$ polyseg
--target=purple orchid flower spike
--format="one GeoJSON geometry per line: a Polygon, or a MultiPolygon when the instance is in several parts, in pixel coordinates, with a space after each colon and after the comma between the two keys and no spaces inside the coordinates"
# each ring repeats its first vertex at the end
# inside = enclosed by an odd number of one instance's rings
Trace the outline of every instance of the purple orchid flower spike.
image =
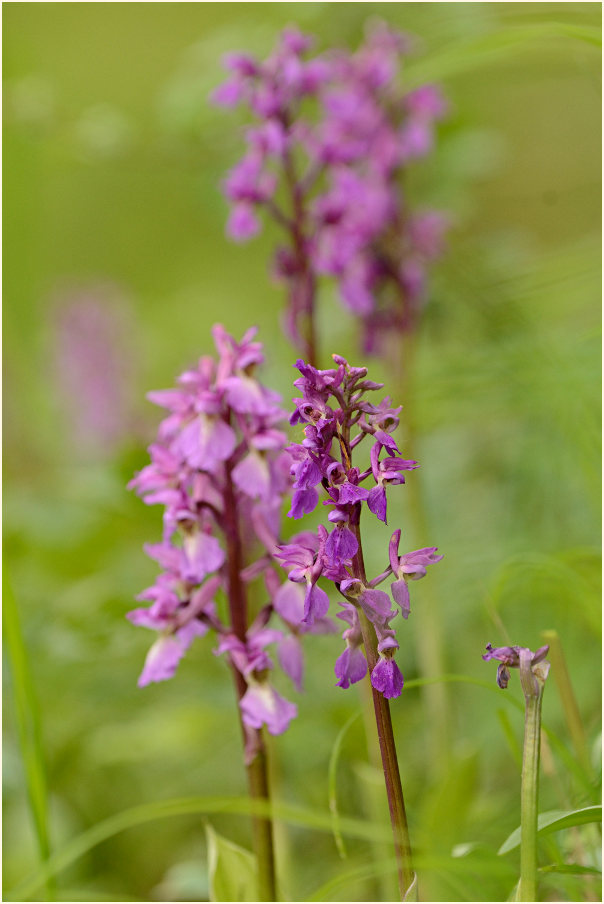
{"type": "Polygon", "coordinates": [[[290,422],[304,425],[304,440],[290,447],[294,495],[290,517],[299,517],[307,508],[314,510],[319,500],[319,489],[324,488],[328,497],[323,502],[332,509],[327,518],[331,530],[320,524],[316,535],[300,534],[275,553],[293,582],[306,583],[302,624],[309,627],[326,615],[330,599],[317,582],[321,578],[335,583],[345,600],[343,612],[337,614],[349,624],[343,636],[347,646],[335,664],[338,685],[346,689],[366,674],[367,662],[361,650],[361,617],[367,619],[375,633],[375,661],[370,663],[372,686],[388,699],[399,695],[403,686],[403,678],[393,659],[397,644],[391,623],[399,610],[393,609],[390,595],[376,586],[393,573],[392,595],[406,619],[410,613],[407,581],[425,577],[427,565],[440,561],[435,548],[419,550],[399,556],[400,529],[393,534],[389,549],[390,567],[369,582],[362,567],[359,522],[364,506],[381,520],[386,521],[386,487],[405,484],[405,473],[416,468],[419,463],[402,457],[391,432],[398,426],[401,407],[393,408],[388,397],[376,405],[365,400],[365,394],[381,389],[382,385],[367,379],[366,367],[352,367],[342,356],[334,355],[335,369],[321,370],[299,359],[295,365],[300,374],[294,383],[303,396],[294,400],[295,410],[290,422]],[[368,435],[373,439],[369,468],[361,469],[352,463],[353,454],[368,435]]]}
{"type": "MultiPolygon", "coordinates": [[[[210,597],[222,588],[231,598],[239,593],[233,586],[229,564],[234,529],[243,536],[247,523],[263,527],[253,540],[268,543],[255,576],[260,577],[272,564],[276,543],[274,517],[289,489],[287,438],[278,427],[284,416],[278,396],[255,379],[254,370],[263,360],[262,346],[255,339],[256,329],[249,330],[238,342],[219,324],[212,329],[219,360],[203,356],[195,369],[188,370],[178,379],[178,388],[149,393],[150,400],[169,411],[159,428],[157,442],[150,446],[151,462],[128,485],[137,490],[147,504],[161,504],[165,506],[163,542],[145,547],[147,553],[164,569],[155,586],[141,596],[153,602],[149,610],[134,610],[130,620],[162,632],[149,655],[140,684],[172,678],[176,666],[195,636],[202,636],[211,628],[221,634],[230,631],[217,620],[210,597]],[[283,471],[284,456],[288,464],[283,471]]],[[[242,640],[243,613],[233,613],[242,640]]]]}
{"type": "Polygon", "coordinates": [[[284,324],[292,341],[305,349],[306,358],[315,366],[318,358],[315,313],[319,281],[325,277],[334,281],[342,304],[361,322],[365,352],[377,353],[388,332],[413,330],[425,300],[427,267],[442,253],[446,218],[434,211],[413,211],[401,189],[402,178],[413,163],[432,152],[437,123],[448,113],[438,86],[428,84],[406,91],[400,75],[413,42],[383,23],[374,23],[360,48],[354,54],[340,50],[310,55],[314,41],[305,35],[294,42],[286,29],[270,57],[261,62],[241,53],[225,58],[229,79],[213,93],[214,102],[225,107],[245,106],[254,125],[246,131],[246,153],[225,178],[224,193],[231,208],[226,232],[236,243],[248,240],[261,230],[261,213],[273,218],[282,230],[286,241],[275,249],[272,272],[285,285],[289,301],[284,324]]]}
{"type": "MultiPolygon", "coordinates": [[[[345,645],[334,666],[338,686],[346,690],[369,673],[399,868],[400,897],[404,900],[414,876],[409,857],[410,846],[388,701],[399,698],[404,686],[404,677],[394,658],[399,647],[394,623],[400,611],[391,601],[397,602],[405,619],[410,614],[407,581],[425,577],[428,566],[441,560],[434,547],[399,555],[400,530],[395,531],[389,543],[389,567],[371,580],[365,570],[360,523],[364,507],[385,523],[387,511],[387,487],[403,486],[407,472],[417,468],[418,462],[403,458],[392,434],[399,422],[400,408],[393,408],[388,397],[375,406],[364,396],[383,387],[367,378],[366,367],[352,367],[342,356],[334,355],[335,368],[323,371],[299,359],[295,365],[301,375],[294,383],[302,395],[294,400],[294,412],[289,421],[294,425],[303,425],[303,441],[290,447],[295,494],[290,516],[296,517],[318,505],[320,487],[325,491],[329,530],[321,523],[316,535],[301,534],[275,553],[293,583],[307,583],[302,624],[311,625],[326,613],[330,601],[322,589],[318,598],[318,579],[331,581],[339,592],[341,609],[336,615],[348,625],[342,634],[345,645]],[[372,437],[368,466],[360,467],[352,462],[365,438],[372,437]],[[392,595],[377,586],[393,575],[392,595]]],[[[273,604],[283,608],[282,600],[273,604]]]]}
{"type": "MultiPolygon", "coordinates": [[[[288,584],[289,598],[276,590],[282,583],[277,576],[281,511],[292,484],[290,469],[296,465],[287,449],[279,396],[257,380],[256,372],[264,354],[252,328],[238,341],[217,324],[212,331],[218,359],[206,356],[179,377],[176,388],[150,393],[150,400],[168,411],[150,448],[151,462],[128,484],[148,503],[164,506],[162,541],[144,548],[162,569],[155,582],[138,597],[151,605],[129,612],[131,622],[157,632],[158,636],[146,658],[138,686],[169,680],[194,639],[212,632],[218,636],[218,652],[224,655],[233,676],[244,737],[244,756],[252,798],[268,799],[264,729],[273,735],[285,732],[298,708],[279,693],[273,683],[274,662],[265,649],[274,643],[279,665],[300,691],[304,667],[301,639],[305,633],[334,630],[326,615],[329,598],[316,583],[325,569],[326,530],[308,546],[303,539],[285,550],[306,588],[300,600],[300,587],[288,584]],[[271,601],[252,619],[248,599],[248,585],[263,579],[271,601]],[[214,600],[219,592],[227,598],[226,614],[219,618],[214,600]]],[[[253,201],[271,196],[271,179],[250,159],[231,178],[229,190],[235,202],[233,232],[242,237],[255,230],[253,201]]],[[[271,822],[267,816],[253,817],[261,900],[276,900],[271,822]]],[[[317,495],[313,470],[299,457],[301,465],[296,492],[308,494],[293,504],[293,509],[309,510],[308,493],[317,495]]],[[[232,63],[237,76],[250,71],[251,62],[241,59],[232,63]]],[[[233,82],[225,93],[233,97],[236,86],[233,82]]]]}

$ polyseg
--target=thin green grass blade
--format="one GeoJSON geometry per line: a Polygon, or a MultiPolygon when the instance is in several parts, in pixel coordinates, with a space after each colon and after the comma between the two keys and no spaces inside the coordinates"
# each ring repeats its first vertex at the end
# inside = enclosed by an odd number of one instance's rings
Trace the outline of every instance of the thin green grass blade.
{"type": "MultiPolygon", "coordinates": [[[[245,797],[191,797],[152,802],[128,809],[103,820],[72,840],[49,858],[48,862],[36,873],[8,892],[7,900],[22,900],[28,898],[42,886],[49,876],[54,876],[99,844],[126,830],[151,821],[168,817],[190,815],[206,815],[218,813],[236,815],[271,815],[291,824],[326,833],[332,833],[332,813],[319,813],[295,806],[282,803],[269,804],[260,800],[252,801],[245,797]]],[[[343,834],[365,841],[381,840],[386,844],[391,838],[390,827],[376,825],[367,821],[348,817],[340,817],[340,829],[343,834]]]]}
{"type": "Polygon", "coordinates": [[[542,867],[538,868],[538,872],[543,873],[556,873],[583,876],[592,876],[601,877],[602,873],[601,870],[594,867],[588,867],[575,864],[559,864],[555,863],[542,867]]]}
{"type": "MultiPolygon", "coordinates": [[[[346,888],[353,883],[368,880],[392,872],[396,872],[397,866],[395,858],[389,858],[356,866],[331,878],[308,896],[306,900],[313,902],[334,900],[334,893],[346,888]]],[[[414,857],[414,865],[418,871],[430,871],[443,874],[451,884],[460,890],[465,897],[467,889],[455,881],[455,876],[465,877],[468,867],[462,858],[424,855],[417,852],[414,857]]],[[[502,862],[493,855],[477,859],[472,862],[471,870],[478,875],[490,875],[494,873],[502,878],[508,878],[513,871],[511,866],[501,870],[502,862]]],[[[421,885],[421,874],[419,880],[421,885]]]]}
{"type": "MultiPolygon", "coordinates": [[[[36,873],[22,882],[8,893],[7,900],[22,900],[29,897],[47,881],[97,845],[121,832],[153,820],[174,816],[219,813],[245,815],[270,815],[270,810],[259,801],[253,802],[246,798],[214,797],[193,797],[154,802],[131,808],[106,819],[87,830],[51,856],[46,864],[36,873]]],[[[319,813],[290,805],[274,803],[272,812],[274,816],[288,823],[317,831],[333,833],[333,813],[319,813]]],[[[338,830],[344,835],[366,841],[391,841],[389,827],[362,820],[338,816],[338,830]]],[[[510,704],[523,712],[523,705],[512,696],[501,697],[501,691],[490,683],[463,675],[445,675],[435,679],[414,679],[406,682],[406,688],[419,687],[430,681],[448,681],[472,684],[484,688],[498,695],[499,699],[507,699],[510,704]]],[[[553,746],[560,743],[553,733],[547,731],[553,746]]]]}
{"type": "MultiPolygon", "coordinates": [[[[566,828],[596,822],[601,822],[602,816],[602,806],[592,806],[572,811],[552,810],[538,815],[538,834],[545,834],[560,831],[566,828]]],[[[499,849],[498,854],[503,855],[516,848],[520,845],[521,837],[521,831],[519,826],[506,840],[499,849]]]]}
{"type": "MultiPolygon", "coordinates": [[[[21,630],[16,600],[5,563],[2,580],[3,594],[3,629],[12,677],[12,688],[19,743],[24,767],[28,799],[41,862],[46,863],[50,855],[48,820],[47,793],[40,719],[28,658],[21,630]]],[[[47,879],[47,898],[52,901],[54,890],[53,883],[47,879]]]]}
{"type": "Polygon", "coordinates": [[[406,72],[408,82],[414,86],[428,80],[441,79],[465,73],[512,58],[519,52],[533,51],[541,46],[546,46],[553,40],[577,41],[595,47],[601,47],[601,30],[595,26],[582,26],[556,22],[545,22],[528,25],[508,27],[476,38],[458,42],[415,63],[407,65],[406,72]]]}
{"type": "Polygon", "coordinates": [[[332,878],[317,889],[306,899],[310,902],[334,900],[333,893],[353,883],[368,880],[389,873],[397,872],[397,862],[395,858],[389,858],[360,866],[332,878]]]}
{"type": "Polygon", "coordinates": [[[342,859],[347,859],[347,854],[342,834],[339,826],[340,820],[337,802],[337,772],[340,755],[344,739],[351,725],[360,718],[361,712],[352,715],[344,725],[338,734],[334,743],[330,757],[328,769],[328,784],[329,808],[332,815],[332,825],[334,840],[339,854],[342,859]]]}
{"type": "Polygon", "coordinates": [[[514,732],[507,712],[502,709],[498,709],[497,714],[502,730],[508,744],[509,749],[514,760],[520,772],[522,767],[522,751],[514,732]]]}
{"type": "Polygon", "coordinates": [[[83,902],[93,902],[93,904],[99,904],[99,902],[118,902],[118,904],[124,904],[124,902],[138,902],[140,899],[121,894],[113,893],[87,888],[70,887],[69,889],[61,888],[61,898],[63,902],[79,902],[79,904],[83,902]]]}

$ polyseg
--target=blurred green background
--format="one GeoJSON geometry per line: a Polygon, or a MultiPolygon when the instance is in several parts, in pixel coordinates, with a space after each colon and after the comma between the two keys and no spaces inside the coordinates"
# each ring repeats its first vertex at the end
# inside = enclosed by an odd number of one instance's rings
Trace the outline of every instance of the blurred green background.
{"type": "MultiPolygon", "coordinates": [[[[228,673],[207,639],[195,643],[173,681],[139,690],[135,685],[151,637],[123,617],[156,571],[140,547],[159,538],[161,514],[124,490],[129,477],[143,464],[160,415],[143,399],[146,390],[171,386],[176,375],[211,348],[209,329],[217,319],[238,336],[255,322],[268,351],[264,378],[290,399],[294,352],[280,331],[281,291],[266,277],[273,230],[241,248],[226,241],[220,180],[242,152],[236,117],[208,105],[207,94],[222,80],[221,55],[232,48],[268,53],[280,28],[292,22],[317,35],[319,47],[358,45],[366,18],[376,15],[420,38],[420,52],[407,64],[409,84],[439,79],[452,105],[435,153],[409,176],[417,202],[449,211],[453,222],[446,256],[433,270],[429,305],[417,341],[413,404],[419,435],[408,455],[421,461],[430,535],[412,535],[403,490],[393,500],[389,523],[403,528],[406,549],[437,544],[446,557],[412,593],[413,608],[433,593],[446,642],[446,671],[495,682],[495,666],[480,661],[486,641],[539,647],[542,629],[555,629],[561,638],[586,734],[588,762],[578,769],[555,683],[548,682],[543,714],[569,753],[544,752],[541,810],[583,806],[597,799],[600,698],[599,484],[600,248],[600,3],[526,3],[12,3],[4,5],[5,570],[12,586],[19,624],[5,595],[5,890],[34,872],[40,859],[27,791],[46,770],[47,796],[38,791],[36,813],[53,849],[126,807],[170,797],[245,793],[239,734],[228,673]],[[89,361],[68,363],[70,342],[96,344],[115,415],[105,434],[95,417],[89,361]],[[68,317],[74,301],[95,312],[78,327],[68,317]],[[19,712],[25,721],[25,762],[19,740],[19,712]]],[[[426,866],[424,900],[505,900],[516,879],[516,854],[493,866],[494,852],[519,822],[519,770],[509,738],[522,741],[522,714],[486,688],[456,682],[446,686],[452,738],[444,752],[427,747],[425,697],[412,687],[392,706],[412,836],[426,866]]],[[[205,900],[208,892],[203,818],[191,815],[144,823],[96,846],[60,874],[57,900],[205,900]]],[[[326,813],[328,760],[340,728],[358,708],[359,694],[334,687],[333,663],[342,646],[338,635],[307,642],[306,695],[280,687],[299,707],[299,718],[271,747],[279,794],[284,800],[326,813]]],[[[350,840],[344,861],[329,834],[282,825],[278,850],[286,899],[305,900],[323,883],[390,852],[350,840]]],[[[358,721],[345,738],[337,780],[342,813],[369,818],[385,810],[358,721]]],[[[354,324],[327,288],[320,307],[325,352],[338,351],[359,364],[354,324]]],[[[373,900],[387,893],[389,879],[372,876],[346,879],[324,894],[331,900],[373,900]]],[[[599,900],[594,886],[572,875],[543,880],[545,900],[599,900]]],[[[559,857],[589,864],[590,835],[552,837],[544,862],[559,857]]],[[[414,617],[401,630],[400,664],[408,681],[418,676],[414,617]]],[[[248,819],[224,815],[210,818],[219,833],[249,847],[248,819]]],[[[379,571],[387,530],[372,535],[368,557],[379,571]]],[[[375,380],[387,376],[380,360],[369,365],[375,380]]],[[[515,675],[506,695],[522,699],[515,675]]]]}

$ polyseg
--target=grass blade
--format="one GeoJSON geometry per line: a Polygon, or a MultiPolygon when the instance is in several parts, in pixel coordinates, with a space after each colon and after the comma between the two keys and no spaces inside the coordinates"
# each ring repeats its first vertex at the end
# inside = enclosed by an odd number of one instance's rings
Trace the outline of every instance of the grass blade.
{"type": "MultiPolygon", "coordinates": [[[[157,819],[188,815],[206,815],[218,813],[235,815],[270,814],[286,822],[320,832],[332,833],[332,814],[318,812],[287,804],[274,802],[270,805],[260,800],[251,800],[246,797],[190,797],[162,800],[133,807],[109,817],[93,826],[66,844],[63,848],[51,855],[47,863],[36,873],[8,892],[6,900],[25,900],[39,889],[50,876],[54,876],[77,860],[97,845],[126,830],[157,819]]],[[[341,832],[348,836],[366,841],[381,840],[385,843],[391,839],[391,831],[389,826],[376,825],[366,820],[340,817],[339,823],[341,832]]]]}
{"type": "Polygon", "coordinates": [[[361,716],[360,712],[352,715],[344,725],[338,734],[334,743],[330,757],[328,771],[328,784],[329,808],[332,815],[332,826],[335,843],[339,854],[342,859],[346,859],[347,855],[343,837],[339,825],[340,821],[337,803],[337,770],[343,741],[349,729],[356,720],[361,716]]]}
{"type": "Polygon", "coordinates": [[[601,47],[601,30],[595,26],[584,26],[555,22],[546,22],[528,25],[503,28],[491,33],[450,45],[442,51],[433,53],[419,62],[409,65],[406,70],[409,82],[415,86],[427,80],[441,79],[472,71],[511,58],[519,52],[532,51],[554,40],[576,41],[596,47],[601,47]]]}
{"type": "MultiPolygon", "coordinates": [[[[554,810],[539,814],[538,821],[538,834],[546,834],[559,831],[570,827],[595,822],[601,822],[602,806],[592,806],[571,811],[554,810]]],[[[497,853],[502,856],[520,845],[521,837],[520,826],[510,834],[497,853]]]]}
{"type": "MultiPolygon", "coordinates": [[[[23,639],[15,596],[8,575],[8,569],[5,564],[2,581],[3,591],[3,627],[12,677],[12,687],[19,744],[23,761],[28,799],[41,862],[47,862],[50,855],[48,820],[47,793],[40,719],[27,653],[23,639]]],[[[54,886],[49,877],[46,882],[47,900],[53,900],[54,886]]]]}

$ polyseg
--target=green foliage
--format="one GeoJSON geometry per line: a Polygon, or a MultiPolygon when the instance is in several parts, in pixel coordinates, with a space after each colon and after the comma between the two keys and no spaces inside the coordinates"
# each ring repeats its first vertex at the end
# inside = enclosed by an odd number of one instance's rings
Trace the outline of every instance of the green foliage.
{"type": "Polygon", "coordinates": [[[254,901],[258,900],[257,879],[257,866],[253,854],[218,834],[207,823],[206,828],[208,859],[208,868],[210,883],[210,901],[214,902],[233,901],[254,901]]]}
{"type": "MultiPolygon", "coordinates": [[[[23,641],[16,602],[6,566],[2,573],[3,621],[3,632],[12,674],[11,687],[21,754],[24,766],[28,799],[42,863],[47,860],[50,853],[47,794],[43,745],[38,705],[32,680],[27,651],[23,641]]],[[[47,894],[52,896],[52,882],[47,883],[47,894]]]]}
{"type": "MultiPolygon", "coordinates": [[[[563,811],[557,810],[541,813],[538,817],[538,833],[543,834],[560,831],[566,828],[596,822],[601,823],[602,811],[602,806],[593,806],[571,811],[563,811]]],[[[521,836],[520,828],[518,828],[505,840],[498,852],[501,856],[520,846],[521,836]]]]}
{"type": "MultiPolygon", "coordinates": [[[[408,62],[407,84],[440,79],[452,106],[433,157],[417,167],[405,187],[411,199],[452,212],[448,254],[436,268],[416,347],[412,398],[401,394],[383,360],[370,361],[371,372],[404,407],[399,439],[407,456],[419,460],[428,521],[425,536],[412,535],[406,486],[389,503],[389,527],[375,526],[366,544],[367,568],[382,571],[389,534],[400,525],[408,549],[436,544],[446,556],[430,576],[411,587],[412,614],[400,634],[405,691],[392,710],[421,895],[436,900],[505,900],[517,879],[517,850],[502,858],[496,851],[519,823],[518,762],[524,701],[515,675],[504,693],[495,684],[494,664],[480,661],[486,642],[540,646],[542,630],[555,630],[561,642],[591,761],[573,751],[553,674],[544,693],[541,814],[591,812],[600,799],[600,248],[600,7],[592,3],[7,4],[4,9],[5,297],[5,572],[12,585],[5,589],[4,897],[73,900],[203,900],[210,895],[202,818],[211,817],[218,864],[234,851],[251,849],[246,791],[230,675],[206,638],[191,646],[175,681],[139,690],[135,684],[151,638],[123,617],[156,571],[141,549],[161,536],[160,514],[124,490],[133,472],[142,467],[160,415],[143,398],[210,349],[209,328],[217,318],[238,335],[254,321],[267,348],[266,380],[290,400],[294,353],[280,331],[281,291],[267,279],[267,258],[277,236],[270,228],[254,242],[237,248],[224,239],[225,206],[218,185],[240,151],[239,124],[205,100],[221,79],[220,56],[231,48],[268,52],[277,30],[292,21],[317,34],[319,47],[357,43],[367,18],[377,15],[419,37],[418,53],[408,62]],[[66,286],[118,285],[129,421],[122,439],[109,449],[78,443],[67,401],[56,379],[56,311],[66,286]],[[446,750],[426,746],[424,680],[418,675],[416,618],[431,594],[446,646],[445,691],[451,730],[446,750]],[[404,438],[408,417],[414,416],[418,439],[413,449],[404,438]]],[[[386,808],[360,722],[358,693],[334,687],[333,665],[342,643],[338,636],[306,637],[306,694],[297,696],[283,678],[280,691],[298,702],[299,716],[285,736],[271,740],[282,886],[289,900],[380,900],[396,878],[386,808]]],[[[597,900],[600,864],[593,822],[540,834],[540,887],[545,900],[597,900]]],[[[319,312],[325,352],[338,351],[360,364],[355,325],[327,288],[319,312]]]]}
{"type": "Polygon", "coordinates": [[[341,858],[345,859],[347,855],[341,832],[339,826],[339,816],[337,800],[337,776],[343,742],[348,730],[355,721],[360,717],[360,713],[356,713],[351,716],[341,729],[337,736],[333,746],[329,761],[328,776],[329,808],[333,815],[333,828],[334,840],[341,858]]]}

